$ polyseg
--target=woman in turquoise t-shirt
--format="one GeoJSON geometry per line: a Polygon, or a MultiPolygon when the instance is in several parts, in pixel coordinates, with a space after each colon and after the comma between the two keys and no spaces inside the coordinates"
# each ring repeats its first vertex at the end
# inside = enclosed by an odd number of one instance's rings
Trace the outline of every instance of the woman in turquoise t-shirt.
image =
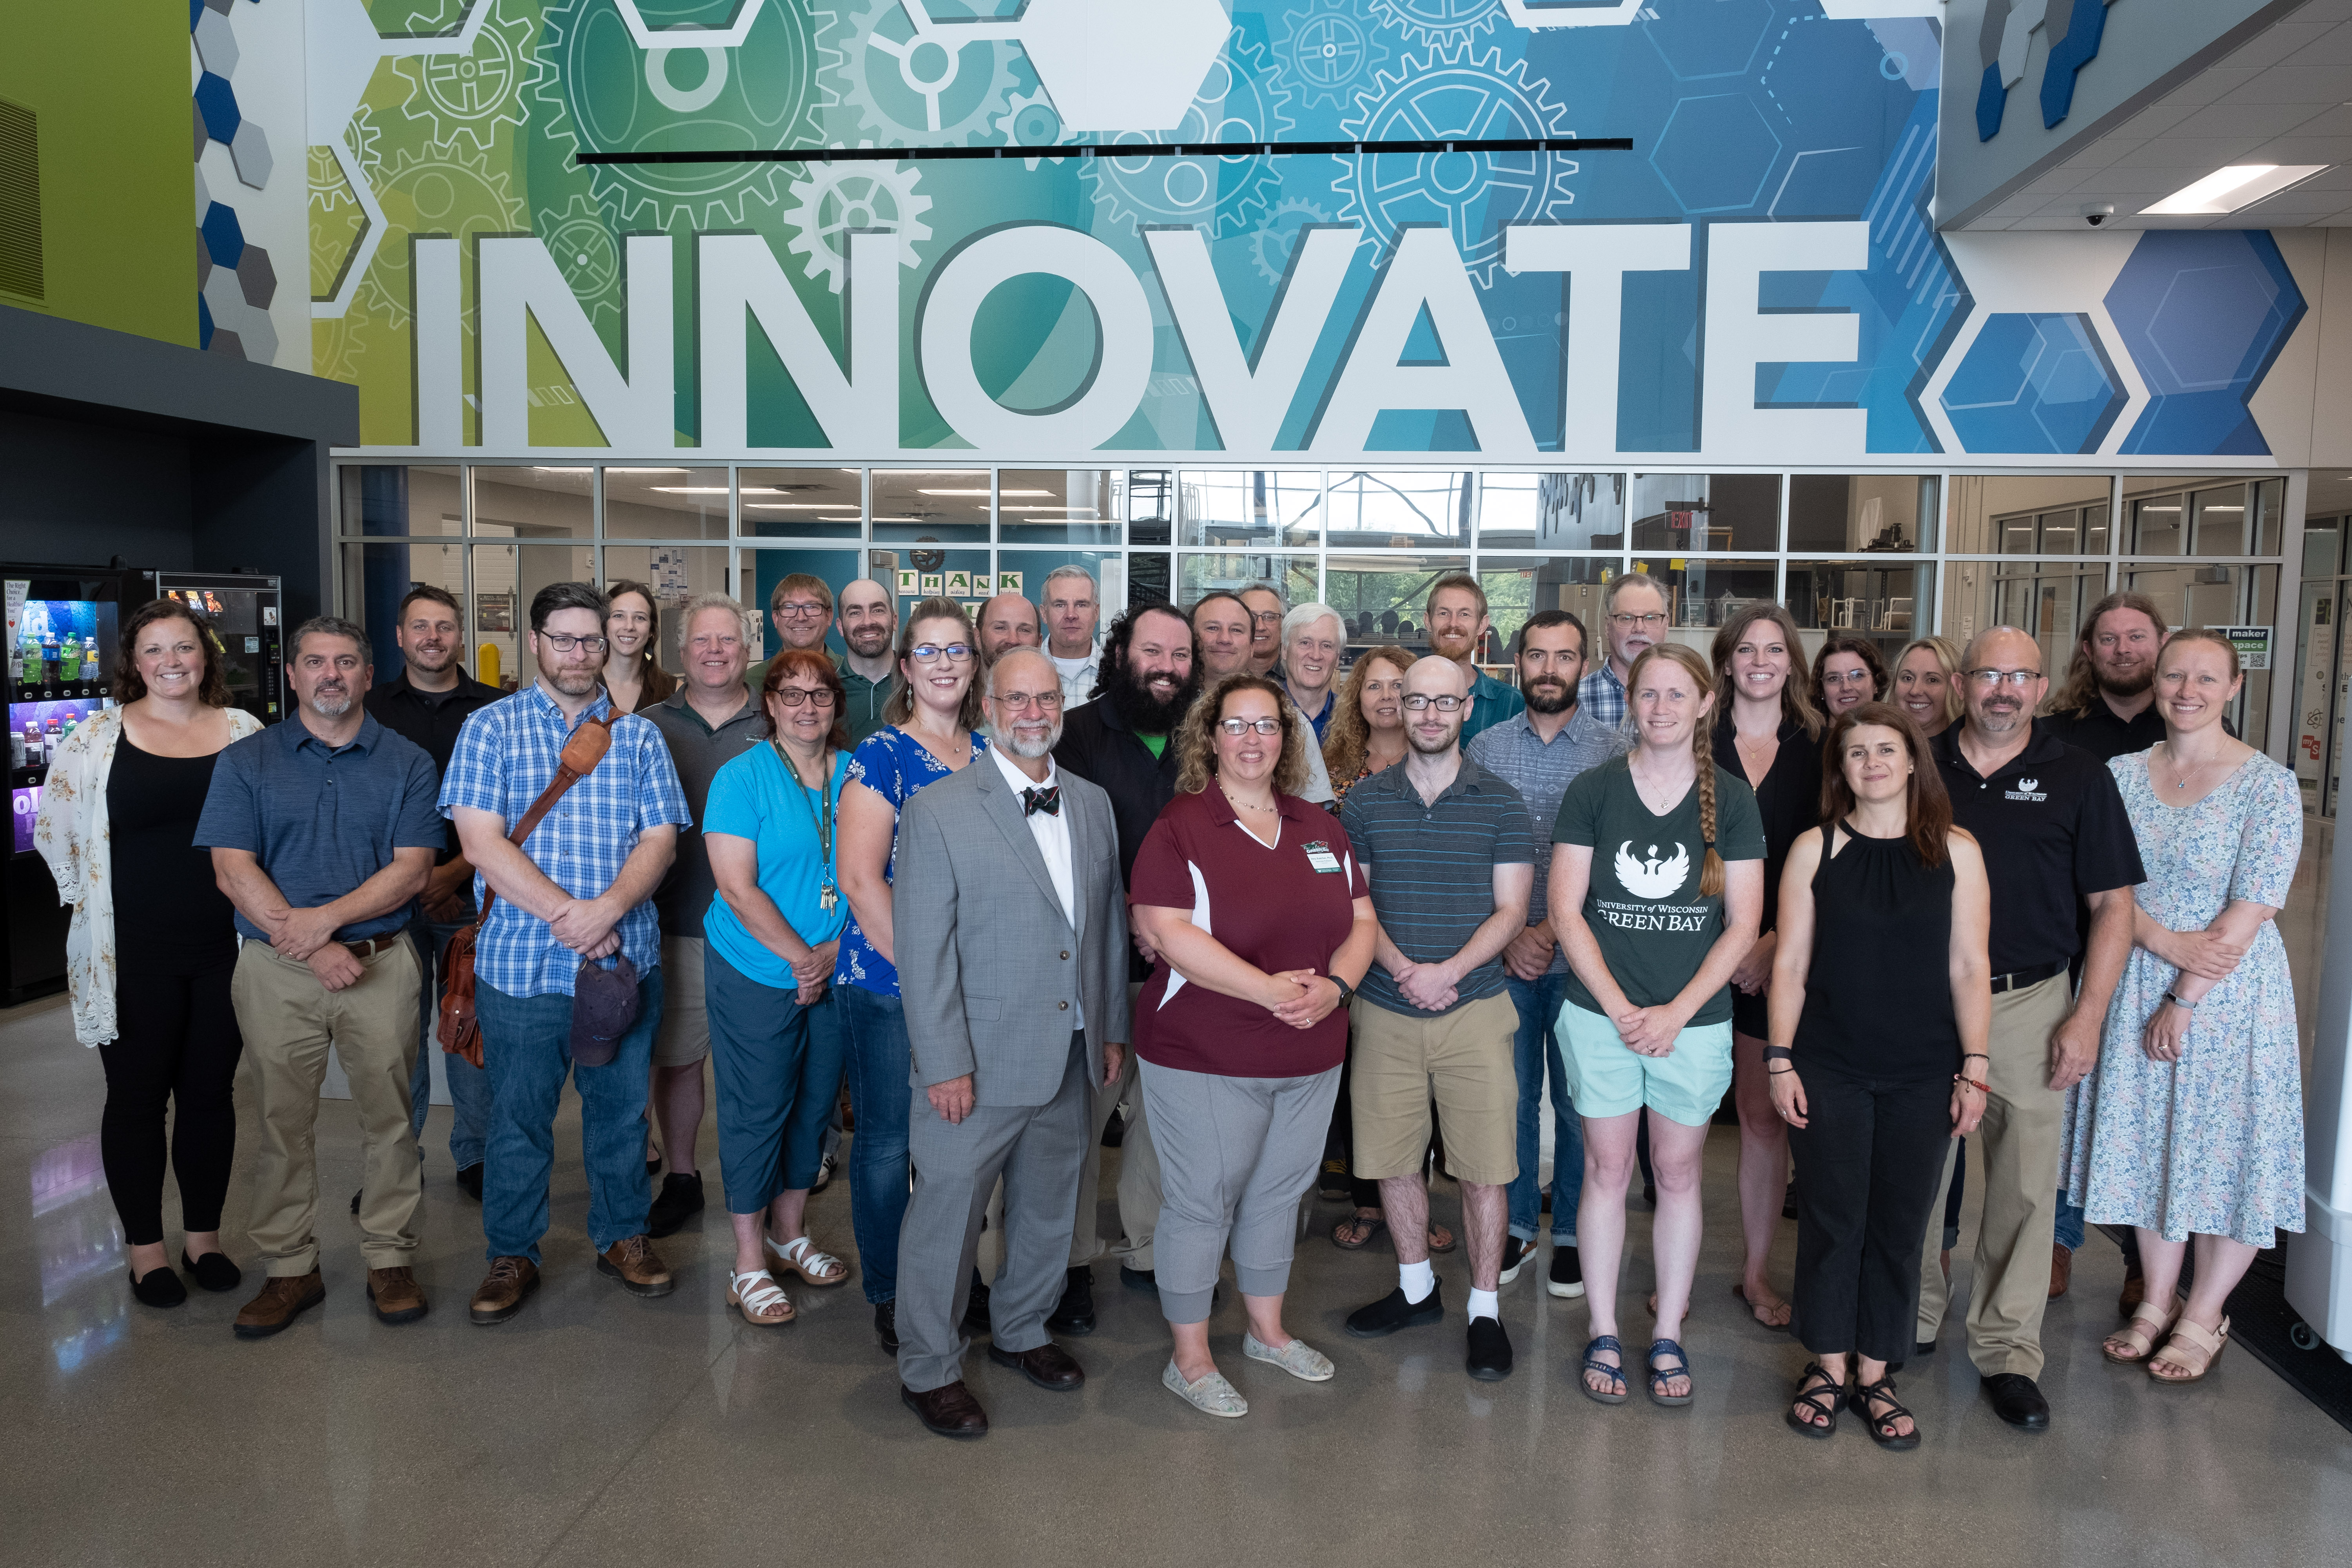
{"type": "Polygon", "coordinates": [[[812,1286],[838,1286],[849,1277],[845,1263],[815,1248],[805,1232],[803,1208],[819,1170],[820,1142],[845,1064],[843,1037],[831,1016],[827,991],[848,909],[838,887],[835,847],[840,795],[847,773],[845,691],[830,660],[811,650],[788,650],[770,661],[761,692],[771,740],[724,765],[713,778],[701,824],[718,890],[705,919],[705,979],[723,1185],[736,1241],[729,1300],[751,1323],[769,1327],[792,1321],[794,1309],[770,1269],[789,1270],[812,1286]]]}

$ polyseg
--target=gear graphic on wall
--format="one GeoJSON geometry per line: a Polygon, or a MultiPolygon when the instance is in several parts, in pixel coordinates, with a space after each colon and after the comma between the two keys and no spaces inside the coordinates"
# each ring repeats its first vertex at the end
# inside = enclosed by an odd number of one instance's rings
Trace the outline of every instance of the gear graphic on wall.
{"type": "MultiPolygon", "coordinates": [[[[1490,286],[1502,256],[1505,225],[1558,220],[1574,201],[1569,182],[1579,171],[1578,160],[1556,152],[1336,154],[1335,192],[1345,199],[1341,217],[1363,223],[1379,247],[1375,258],[1381,261],[1405,226],[1441,224],[1448,228],[1467,268],[1482,288],[1490,286]]],[[[1565,110],[1549,98],[1548,81],[1530,79],[1525,60],[1505,63],[1497,47],[1478,58],[1466,42],[1418,60],[1407,58],[1396,77],[1382,73],[1357,100],[1358,115],[1342,122],[1347,138],[1364,141],[1523,140],[1570,136],[1565,110]]]]}
{"type": "Polygon", "coordinates": [[[1414,43],[1443,46],[1467,40],[1495,26],[1504,16],[1502,0],[1371,0],[1372,9],[1384,16],[1414,43]]]}
{"type": "MultiPolygon", "coordinates": [[[[522,89],[529,77],[537,21],[521,0],[494,0],[488,19],[477,35],[472,53],[394,56],[391,69],[409,85],[402,109],[408,118],[427,122],[432,141],[446,141],[462,133],[488,152],[501,122],[520,128],[524,121],[522,89]]],[[[411,16],[412,30],[424,30],[440,19],[426,13],[411,16]]]]}
{"type": "Polygon", "coordinates": [[[342,317],[317,320],[312,322],[312,374],[357,385],[361,378],[359,361],[366,347],[362,334],[369,325],[369,318],[355,312],[346,312],[342,317]]]}
{"type": "Polygon", "coordinates": [[[619,247],[597,205],[588,195],[574,193],[562,211],[537,214],[535,229],[593,324],[609,318],[616,323],[624,317],[622,292],[623,265],[619,247]]]}
{"type": "Polygon", "coordinates": [[[1118,143],[1262,142],[1277,140],[1297,125],[1287,111],[1289,95],[1267,63],[1265,45],[1247,43],[1238,27],[1229,37],[1224,54],[1211,65],[1200,91],[1179,125],[1161,132],[1125,132],[1102,144],[1102,151],[1084,163],[1080,174],[1093,184],[1096,201],[1111,221],[1139,230],[1144,225],[1210,223],[1212,239],[1244,234],[1279,185],[1280,175],[1272,160],[1256,156],[1177,158],[1117,156],[1118,143]]]}
{"type": "Polygon", "coordinates": [[[818,36],[827,59],[823,73],[834,104],[856,110],[860,129],[888,142],[910,136],[929,144],[976,143],[992,138],[1020,79],[1013,69],[1018,47],[1003,39],[956,39],[951,30],[922,27],[900,0],[869,0],[862,8],[824,11],[818,36]]]}
{"type": "MultiPolygon", "coordinates": [[[[378,249],[362,288],[373,313],[398,326],[408,321],[412,296],[407,236],[446,235],[461,238],[476,233],[523,231],[529,225],[524,204],[514,195],[508,172],[492,166],[490,156],[467,138],[454,138],[414,151],[399,150],[373,182],[387,222],[387,241],[378,249]]],[[[475,313],[469,301],[464,314],[469,327],[475,313]]]]}
{"type": "Polygon", "coordinates": [[[1318,205],[1298,198],[1286,198],[1271,209],[1251,233],[1249,242],[1251,259],[1259,275],[1269,282],[1279,283],[1286,273],[1301,230],[1310,225],[1328,223],[1330,214],[1318,205]]]}
{"type": "Polygon", "coordinates": [[[1348,0],[1312,0],[1308,6],[1288,13],[1286,30],[1274,43],[1276,68],[1283,73],[1302,109],[1325,104],[1345,110],[1358,88],[1369,85],[1392,58],[1391,38],[1348,0]]]}
{"type": "Polygon", "coordinates": [[[787,247],[792,253],[806,258],[806,275],[824,279],[831,292],[841,293],[845,284],[847,233],[859,229],[889,229],[898,237],[900,265],[910,268],[919,264],[916,246],[933,236],[921,216],[932,206],[932,198],[919,192],[919,172],[911,164],[865,163],[840,165],[812,163],[806,178],[793,182],[789,190],[794,202],[786,217],[795,234],[787,247]]]}
{"type": "MultiPolygon", "coordinates": [[[[687,43],[695,29],[675,26],[661,36],[681,41],[655,50],[639,48],[612,0],[566,0],[547,6],[530,91],[543,110],[534,116],[533,132],[558,146],[566,159],[573,153],[721,148],[771,150],[812,145],[822,141],[811,85],[817,57],[806,13],[797,5],[746,0],[761,5],[740,47],[687,43]]],[[[616,229],[716,230],[745,226],[747,196],[778,205],[782,164],[747,163],[593,165],[587,170],[593,193],[616,229]]]]}
{"type": "MultiPolygon", "coordinates": [[[[1066,131],[1061,115],[1042,86],[1034,93],[1011,97],[1007,112],[997,121],[996,127],[1007,144],[1027,148],[1046,148],[1069,145],[1092,139],[1088,134],[1066,131]]],[[[1024,158],[1025,167],[1033,173],[1049,157],[1058,163],[1060,156],[1039,153],[1024,158]]]]}

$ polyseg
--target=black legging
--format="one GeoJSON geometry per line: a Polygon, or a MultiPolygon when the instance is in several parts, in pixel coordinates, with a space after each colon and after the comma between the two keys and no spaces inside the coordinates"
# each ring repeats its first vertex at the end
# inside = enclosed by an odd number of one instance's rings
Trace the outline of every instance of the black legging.
{"type": "Polygon", "coordinates": [[[243,1047],[230,999],[234,949],[226,962],[198,963],[124,949],[118,953],[117,1038],[100,1047],[109,1089],[101,1122],[101,1151],[106,1177],[129,1245],[155,1245],[164,1240],[161,1195],[166,1165],[164,1123],[167,1100],[173,1110],[170,1163],[178,1179],[185,1232],[217,1231],[230,1176],[236,1133],[232,1086],[243,1047]]]}

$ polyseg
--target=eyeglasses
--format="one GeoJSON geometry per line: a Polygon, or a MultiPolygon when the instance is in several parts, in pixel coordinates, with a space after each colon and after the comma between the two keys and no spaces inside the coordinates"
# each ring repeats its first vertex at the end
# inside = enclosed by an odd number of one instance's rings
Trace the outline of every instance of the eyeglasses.
{"type": "Polygon", "coordinates": [[[1440,712],[1452,713],[1463,708],[1469,700],[1454,695],[1430,696],[1426,694],[1409,694],[1402,699],[1402,705],[1409,711],[1421,712],[1434,705],[1440,712]]]}
{"type": "Polygon", "coordinates": [[[835,704],[835,694],[828,689],[810,689],[782,687],[772,694],[787,709],[796,708],[807,703],[819,708],[831,709],[835,704]]]}
{"type": "Polygon", "coordinates": [[[1236,738],[1253,731],[1258,735],[1269,737],[1279,733],[1282,727],[1280,720],[1276,718],[1263,718],[1253,721],[1235,717],[1217,721],[1217,728],[1228,736],[1236,738]]]}
{"type": "Polygon", "coordinates": [[[779,616],[785,618],[801,619],[822,617],[828,613],[826,607],[820,604],[806,602],[787,602],[777,607],[779,616]]]}
{"type": "Polygon", "coordinates": [[[1821,677],[1824,685],[1866,683],[1870,681],[1870,674],[1865,668],[1849,671],[1827,671],[1821,677]]]}
{"type": "Polygon", "coordinates": [[[1988,668],[1974,669],[1966,672],[1969,679],[1977,685],[1996,688],[2005,684],[2021,689],[2043,677],[2042,671],[2031,669],[2000,670],[1988,668]]]}
{"type": "Polygon", "coordinates": [[[1624,628],[1638,626],[1647,629],[1655,629],[1664,625],[1667,617],[1662,611],[1643,614],[1622,613],[1612,613],[1609,617],[1612,624],[1624,628]]]}
{"type": "Polygon", "coordinates": [[[609,646],[608,639],[602,637],[576,637],[553,633],[537,633],[538,637],[545,641],[553,651],[559,654],[569,654],[576,648],[583,647],[593,653],[604,653],[609,646]]]}
{"type": "Polygon", "coordinates": [[[1251,619],[1255,626],[1279,625],[1284,617],[1284,613],[1279,611],[1254,613],[1251,616],[1251,619]]]}
{"type": "Polygon", "coordinates": [[[963,643],[942,645],[926,643],[916,645],[909,649],[910,658],[919,663],[933,663],[944,657],[949,662],[958,664],[969,662],[973,658],[974,650],[971,645],[963,643]]]}
{"type": "Polygon", "coordinates": [[[997,695],[993,700],[1009,710],[1019,711],[1034,707],[1041,711],[1050,712],[1059,710],[1065,699],[1059,690],[1034,693],[1017,692],[997,695]]]}

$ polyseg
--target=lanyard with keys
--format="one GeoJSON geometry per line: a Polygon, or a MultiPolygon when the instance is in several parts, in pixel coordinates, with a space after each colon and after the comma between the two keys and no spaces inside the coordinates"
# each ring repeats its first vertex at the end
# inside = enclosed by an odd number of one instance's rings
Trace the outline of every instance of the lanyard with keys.
{"type": "MultiPolygon", "coordinates": [[[[792,756],[782,744],[772,737],[771,743],[795,787],[795,791],[818,829],[823,859],[820,876],[820,909],[828,916],[835,910],[838,895],[835,885],[834,800],[830,788],[831,772],[826,768],[817,792],[823,807],[811,803],[792,756]]],[[[821,753],[821,769],[831,753],[821,753]]]]}

